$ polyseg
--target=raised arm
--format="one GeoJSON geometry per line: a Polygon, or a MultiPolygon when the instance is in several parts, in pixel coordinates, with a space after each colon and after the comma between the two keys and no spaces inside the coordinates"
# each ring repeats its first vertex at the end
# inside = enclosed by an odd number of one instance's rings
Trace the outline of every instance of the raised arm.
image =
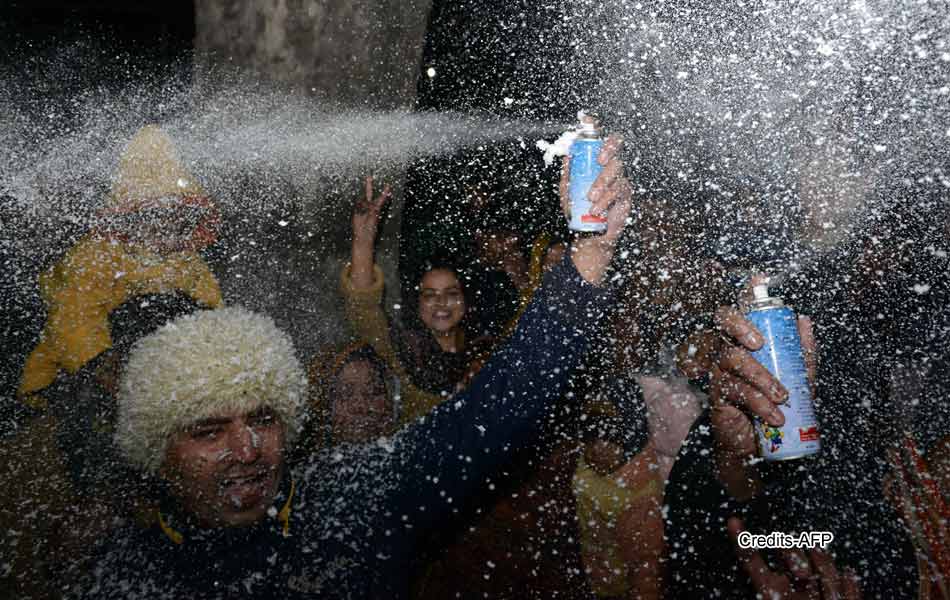
{"type": "Polygon", "coordinates": [[[630,211],[630,188],[623,176],[617,153],[619,140],[612,141],[600,156],[605,163],[593,209],[607,214],[609,227],[603,236],[582,239],[572,247],[571,256],[548,274],[509,342],[491,358],[466,391],[444,403],[423,420],[399,434],[393,444],[402,481],[392,505],[400,507],[415,527],[430,526],[450,514],[464,499],[489,482],[515,451],[530,446],[537,438],[546,413],[566,394],[571,370],[580,361],[609,304],[609,294],[600,285],[630,211]]]}
{"type": "Polygon", "coordinates": [[[359,200],[355,205],[352,220],[352,245],[351,268],[350,274],[353,287],[358,290],[365,290],[371,288],[374,282],[373,270],[374,262],[374,248],[381,208],[391,195],[391,188],[386,184],[378,196],[374,197],[373,178],[369,175],[365,180],[365,198],[359,200]]]}

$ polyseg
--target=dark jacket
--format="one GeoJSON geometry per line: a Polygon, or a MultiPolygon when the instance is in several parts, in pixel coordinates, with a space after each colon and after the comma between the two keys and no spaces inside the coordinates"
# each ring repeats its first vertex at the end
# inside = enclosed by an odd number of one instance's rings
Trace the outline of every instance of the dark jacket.
{"type": "Polygon", "coordinates": [[[566,261],[549,275],[509,343],[498,351],[467,389],[394,437],[370,446],[332,449],[315,457],[294,472],[292,496],[289,482],[275,504],[274,516],[247,530],[196,531],[168,516],[165,523],[183,537],[178,545],[159,527],[147,530],[122,529],[108,540],[93,573],[95,581],[83,594],[89,598],[238,598],[398,598],[407,595],[410,562],[418,536],[449,518],[464,499],[493,481],[495,471],[515,452],[533,443],[550,408],[565,394],[569,373],[585,351],[592,323],[600,322],[606,294],[581,280],[570,261],[566,261]],[[285,536],[281,512],[286,504],[291,507],[285,536]]]}

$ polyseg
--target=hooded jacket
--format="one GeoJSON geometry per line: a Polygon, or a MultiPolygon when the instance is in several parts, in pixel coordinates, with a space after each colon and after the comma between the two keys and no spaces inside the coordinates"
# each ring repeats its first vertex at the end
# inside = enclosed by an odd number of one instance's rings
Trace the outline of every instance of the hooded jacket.
{"type": "Polygon", "coordinates": [[[585,350],[591,324],[601,319],[607,295],[582,280],[568,259],[547,276],[546,282],[524,315],[514,335],[474,379],[470,387],[390,439],[368,446],[334,448],[319,454],[296,469],[275,502],[270,517],[248,529],[200,531],[171,515],[150,531],[120,530],[106,542],[84,598],[401,598],[407,595],[410,566],[418,536],[448,519],[464,499],[482,489],[513,454],[533,443],[539,434],[546,412],[565,394],[570,372],[585,350]]]}
{"type": "Polygon", "coordinates": [[[61,369],[72,374],[111,346],[108,318],[110,312],[132,296],[180,290],[204,305],[215,307],[221,303],[221,292],[217,281],[197,251],[213,242],[217,216],[213,206],[196,180],[182,165],[168,136],[157,127],[152,125],[143,128],[131,139],[120,160],[112,190],[100,215],[104,224],[80,240],[63,258],[40,277],[40,291],[47,310],[47,319],[39,343],[26,359],[17,395],[36,407],[44,407],[45,401],[34,394],[52,384],[61,369]],[[120,227],[110,226],[108,222],[144,212],[159,205],[168,208],[169,202],[182,208],[189,206],[201,209],[205,215],[192,231],[183,251],[163,255],[132,243],[120,227]]]}

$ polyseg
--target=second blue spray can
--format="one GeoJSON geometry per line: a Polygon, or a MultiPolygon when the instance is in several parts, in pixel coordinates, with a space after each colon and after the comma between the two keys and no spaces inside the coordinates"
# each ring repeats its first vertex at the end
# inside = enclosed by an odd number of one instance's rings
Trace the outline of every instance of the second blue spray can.
{"type": "Polygon", "coordinates": [[[789,396],[785,404],[779,407],[785,417],[785,424],[781,427],[773,427],[761,420],[756,421],[756,430],[762,456],[769,461],[786,460],[815,455],[820,451],[820,435],[811,395],[798,327],[797,316],[779,298],[769,296],[768,285],[756,285],[753,289],[754,299],[747,317],[763,335],[765,342],[760,349],[752,353],[754,358],[769,370],[787,389],[789,396]]]}

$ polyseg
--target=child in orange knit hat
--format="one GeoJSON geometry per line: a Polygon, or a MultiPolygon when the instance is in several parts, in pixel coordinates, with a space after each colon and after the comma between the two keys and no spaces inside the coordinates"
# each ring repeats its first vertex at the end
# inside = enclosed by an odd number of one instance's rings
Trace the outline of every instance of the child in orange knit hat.
{"type": "Polygon", "coordinates": [[[40,341],[25,363],[18,393],[19,398],[36,408],[45,408],[46,400],[37,394],[54,382],[59,372],[75,373],[92,359],[111,347],[108,314],[133,295],[180,290],[202,304],[213,307],[220,305],[222,299],[218,282],[197,252],[215,241],[215,229],[219,219],[215,206],[196,180],[181,163],[171,139],[156,125],[148,125],[139,130],[129,143],[120,159],[110,195],[101,211],[99,224],[66,253],[62,259],[40,277],[40,290],[47,308],[48,317],[40,341]]]}

